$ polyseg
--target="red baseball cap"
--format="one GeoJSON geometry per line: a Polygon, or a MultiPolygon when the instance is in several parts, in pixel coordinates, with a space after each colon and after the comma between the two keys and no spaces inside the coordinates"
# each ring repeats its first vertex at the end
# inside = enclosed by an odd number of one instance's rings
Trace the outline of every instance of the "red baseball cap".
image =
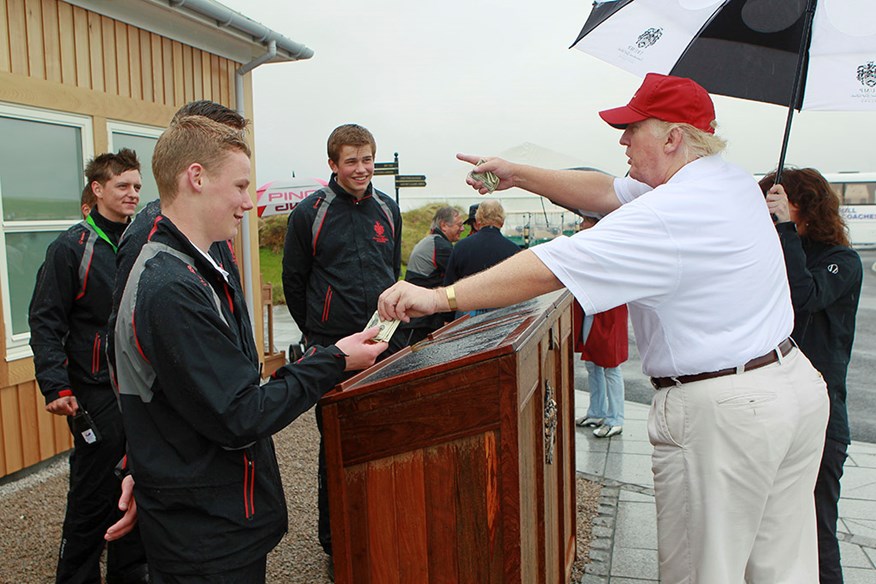
{"type": "Polygon", "coordinates": [[[640,87],[627,105],[599,112],[600,117],[615,128],[623,129],[630,124],[651,118],[673,123],[687,123],[704,132],[714,133],[711,123],[715,120],[714,105],[707,91],[691,79],[654,73],[648,73],[640,87]]]}

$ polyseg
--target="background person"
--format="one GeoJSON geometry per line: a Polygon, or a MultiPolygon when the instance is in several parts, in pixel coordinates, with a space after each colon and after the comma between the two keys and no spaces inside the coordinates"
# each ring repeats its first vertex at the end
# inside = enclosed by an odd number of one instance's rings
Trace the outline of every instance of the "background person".
{"type": "Polygon", "coordinates": [[[57,583],[92,583],[101,581],[99,561],[105,544],[107,548],[107,583],[148,582],[144,553],[136,530],[120,540],[107,545],[103,538],[105,530],[121,516],[116,506],[120,492],[120,483],[113,471],[125,452],[125,438],[115,394],[111,386],[104,347],[112,301],[112,287],[115,280],[117,244],[138,204],[141,185],[140,164],[134,151],[122,148],[118,153],[101,154],[89,162],[85,170],[87,182],[85,189],[94,196],[94,202],[86,218],[63,233],[48,247],[43,265],[39,268],[29,311],[29,320],[36,377],[50,414],[66,416],[74,439],[74,448],[69,460],[70,470],[69,489],[56,575],[57,583]],[[86,411],[95,434],[84,434],[86,411]]]}
{"type": "MultiPolygon", "coordinates": [[[[462,216],[456,208],[448,206],[438,208],[433,217],[429,233],[415,245],[408,260],[405,281],[421,286],[432,287],[440,285],[443,281],[454,244],[458,241],[464,228],[462,216]]],[[[452,313],[432,315],[414,319],[399,326],[405,345],[412,345],[424,339],[432,332],[440,328],[455,315],[452,313]]]]}
{"type": "Polygon", "coordinates": [[[470,236],[476,233],[478,229],[476,223],[476,214],[479,204],[472,204],[469,208],[468,218],[464,221],[464,225],[469,226],[469,231],[466,237],[470,236]]]}
{"type": "MultiPolygon", "coordinates": [[[[504,209],[498,200],[491,199],[474,206],[469,211],[474,210],[474,220],[472,224],[472,233],[454,246],[450,255],[443,281],[443,285],[449,285],[464,277],[477,273],[504,260],[520,251],[519,246],[501,234],[501,230],[505,221],[504,209]]],[[[420,284],[427,287],[435,287],[427,284],[420,284]]],[[[483,311],[471,311],[475,314],[483,311]]]]}
{"type": "MultiPolygon", "coordinates": [[[[574,304],[574,330],[581,331],[581,338],[576,344],[576,352],[579,352],[588,372],[588,388],[590,399],[586,416],[575,423],[580,427],[594,427],[593,434],[598,438],[610,437],[622,433],[624,420],[624,383],[620,365],[628,359],[628,313],[626,305],[621,305],[600,313],[585,316],[577,300],[574,304]]],[[[598,219],[586,216],[582,220],[580,230],[588,229],[596,225],[598,219]]]]}
{"type": "MultiPolygon", "coordinates": [[[[649,415],[661,578],[664,583],[754,584],[817,583],[817,550],[813,490],[824,441],[829,406],[824,383],[804,355],[790,342],[793,314],[780,245],[760,191],[750,174],[719,157],[725,142],[714,136],[715,116],[710,96],[701,86],[688,79],[650,73],[627,105],[599,113],[607,123],[624,130],[620,140],[630,164],[629,178],[612,178],[597,172],[548,170],[491,158],[479,165],[480,156],[458,155],[478,172],[493,172],[499,179],[498,190],[516,186],[544,196],[563,206],[605,215],[598,228],[555,239],[520,253],[494,267],[445,288],[426,290],[402,281],[380,296],[380,316],[401,319],[448,310],[506,306],[567,286],[586,311],[595,313],[628,303],[644,370],[657,390],[649,415]]],[[[482,181],[466,179],[481,194],[488,192],[482,181]]]]}
{"type": "Polygon", "coordinates": [[[90,213],[92,208],[95,206],[97,200],[89,182],[83,189],[80,199],[80,210],[83,219],[86,219],[90,213]]]}
{"type": "Polygon", "coordinates": [[[820,584],[842,584],[843,577],[836,531],[841,478],[850,438],[846,396],[846,379],[855,333],[856,316],[863,279],[861,258],[849,245],[846,226],[839,210],[839,200],[824,177],[814,168],[799,169],[783,169],[782,185],[774,185],[775,173],[771,173],[759,181],[770,211],[777,219],[776,227],[783,249],[795,315],[792,337],[825,379],[830,400],[830,414],[823,453],[815,489],[820,584]]]}
{"type": "Polygon", "coordinates": [[[248,191],[251,173],[250,152],[242,132],[199,115],[178,119],[160,136],[153,155],[153,169],[163,206],[154,232],[136,260],[124,292],[116,326],[117,371],[140,527],[149,560],[153,583],[265,583],[266,556],[287,531],[287,511],[271,436],[312,406],[343,377],[343,371],[368,367],[387,345],[369,342],[377,327],[340,340],[329,347],[311,348],[301,361],[280,368],[265,385],[260,384],[259,356],[242,292],[230,285],[227,274],[207,252],[212,243],[233,239],[246,212],[254,207],[248,191]]]}
{"type": "MultiPolygon", "coordinates": [[[[373,135],[364,127],[354,124],[345,124],[334,129],[327,140],[328,164],[332,172],[329,185],[310,195],[295,207],[289,217],[282,264],[283,287],[288,308],[309,347],[316,345],[327,346],[364,328],[375,311],[379,294],[398,280],[401,269],[401,244],[402,216],[394,200],[373,187],[372,180],[377,145],[373,135]]],[[[318,466],[318,537],[323,550],[331,557],[332,550],[325,455],[322,433],[322,409],[317,405],[316,418],[320,434],[318,466]]],[[[403,346],[400,333],[396,331],[386,355],[391,354],[403,346]]],[[[329,571],[334,566],[329,558],[329,571]]]]}

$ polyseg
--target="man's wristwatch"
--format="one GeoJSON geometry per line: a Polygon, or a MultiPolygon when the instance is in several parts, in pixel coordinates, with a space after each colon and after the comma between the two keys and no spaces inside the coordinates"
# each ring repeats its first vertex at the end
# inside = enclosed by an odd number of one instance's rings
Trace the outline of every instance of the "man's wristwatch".
{"type": "Polygon", "coordinates": [[[457,310],[457,304],[454,286],[450,285],[444,289],[448,303],[449,309],[454,311],[457,310]]]}

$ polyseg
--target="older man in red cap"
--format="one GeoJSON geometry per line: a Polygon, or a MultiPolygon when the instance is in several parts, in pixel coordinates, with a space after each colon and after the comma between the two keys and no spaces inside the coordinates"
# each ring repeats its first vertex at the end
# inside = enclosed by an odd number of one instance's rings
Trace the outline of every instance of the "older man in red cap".
{"type": "MultiPolygon", "coordinates": [[[[818,573],[813,493],[828,414],[828,399],[822,378],[790,340],[793,314],[781,249],[762,194],[752,176],[718,156],[726,142],[714,135],[716,114],[707,91],[689,79],[650,73],[628,105],[599,113],[603,120],[623,131],[620,141],[630,162],[630,177],[616,178],[597,172],[550,170],[510,163],[501,159],[458,155],[476,166],[476,172],[492,172],[500,179],[498,190],[519,186],[564,206],[606,215],[594,228],[523,251],[495,267],[446,287],[428,290],[401,283],[384,292],[378,306],[383,317],[404,319],[428,313],[505,306],[566,286],[588,314],[597,313],[628,303],[644,372],[650,376],[656,391],[649,417],[662,583],[817,583],[818,573]]],[[[488,189],[471,177],[468,182],[483,195],[488,189]]]]}

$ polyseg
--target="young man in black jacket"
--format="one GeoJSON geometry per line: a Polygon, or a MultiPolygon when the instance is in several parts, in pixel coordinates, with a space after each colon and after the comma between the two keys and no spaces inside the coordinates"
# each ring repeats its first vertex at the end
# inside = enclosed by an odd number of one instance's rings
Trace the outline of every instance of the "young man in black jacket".
{"type": "Polygon", "coordinates": [[[162,212],[156,219],[154,231],[134,264],[122,297],[116,328],[116,355],[118,379],[139,523],[150,564],[152,582],[264,583],[267,553],[279,542],[287,528],[286,506],[271,436],[313,405],[342,378],[344,371],[368,367],[387,345],[370,342],[378,327],[342,339],[330,347],[312,347],[301,361],[280,368],[268,383],[261,385],[258,356],[243,295],[207,251],[213,243],[233,238],[246,211],[254,208],[248,190],[251,172],[248,148],[241,132],[201,116],[181,117],[160,136],[153,157],[153,169],[160,192],[162,212]]]}
{"type": "MultiPolygon", "coordinates": [[[[141,182],[139,162],[133,150],[123,149],[116,153],[103,154],[90,161],[86,169],[87,185],[97,200],[85,219],[62,234],[49,246],[44,264],[40,267],[29,311],[29,318],[36,376],[50,413],[67,416],[74,439],[74,449],[70,459],[70,486],[57,569],[57,583],[100,582],[99,560],[104,546],[103,532],[120,516],[116,506],[120,490],[119,481],[112,471],[124,453],[125,438],[115,395],[111,387],[104,349],[116,270],[116,252],[119,239],[138,203],[141,182]]],[[[145,559],[138,532],[134,531],[125,538],[109,545],[107,560],[107,582],[144,582],[146,577],[145,559]]]]}
{"type": "MultiPolygon", "coordinates": [[[[327,141],[328,163],[332,172],[329,185],[304,199],[290,214],[283,256],[283,286],[287,305],[308,346],[332,344],[339,339],[363,328],[376,310],[379,294],[398,280],[401,267],[401,239],[402,219],[398,207],[390,197],[376,190],[371,183],[376,152],[376,142],[370,131],[358,125],[348,124],[337,127],[327,141]]],[[[318,464],[319,541],[327,555],[332,555],[324,447],[321,437],[318,464]]],[[[402,347],[398,330],[391,340],[387,356],[402,347]]],[[[316,417],[321,436],[321,410],[317,407],[316,417]]]]}

